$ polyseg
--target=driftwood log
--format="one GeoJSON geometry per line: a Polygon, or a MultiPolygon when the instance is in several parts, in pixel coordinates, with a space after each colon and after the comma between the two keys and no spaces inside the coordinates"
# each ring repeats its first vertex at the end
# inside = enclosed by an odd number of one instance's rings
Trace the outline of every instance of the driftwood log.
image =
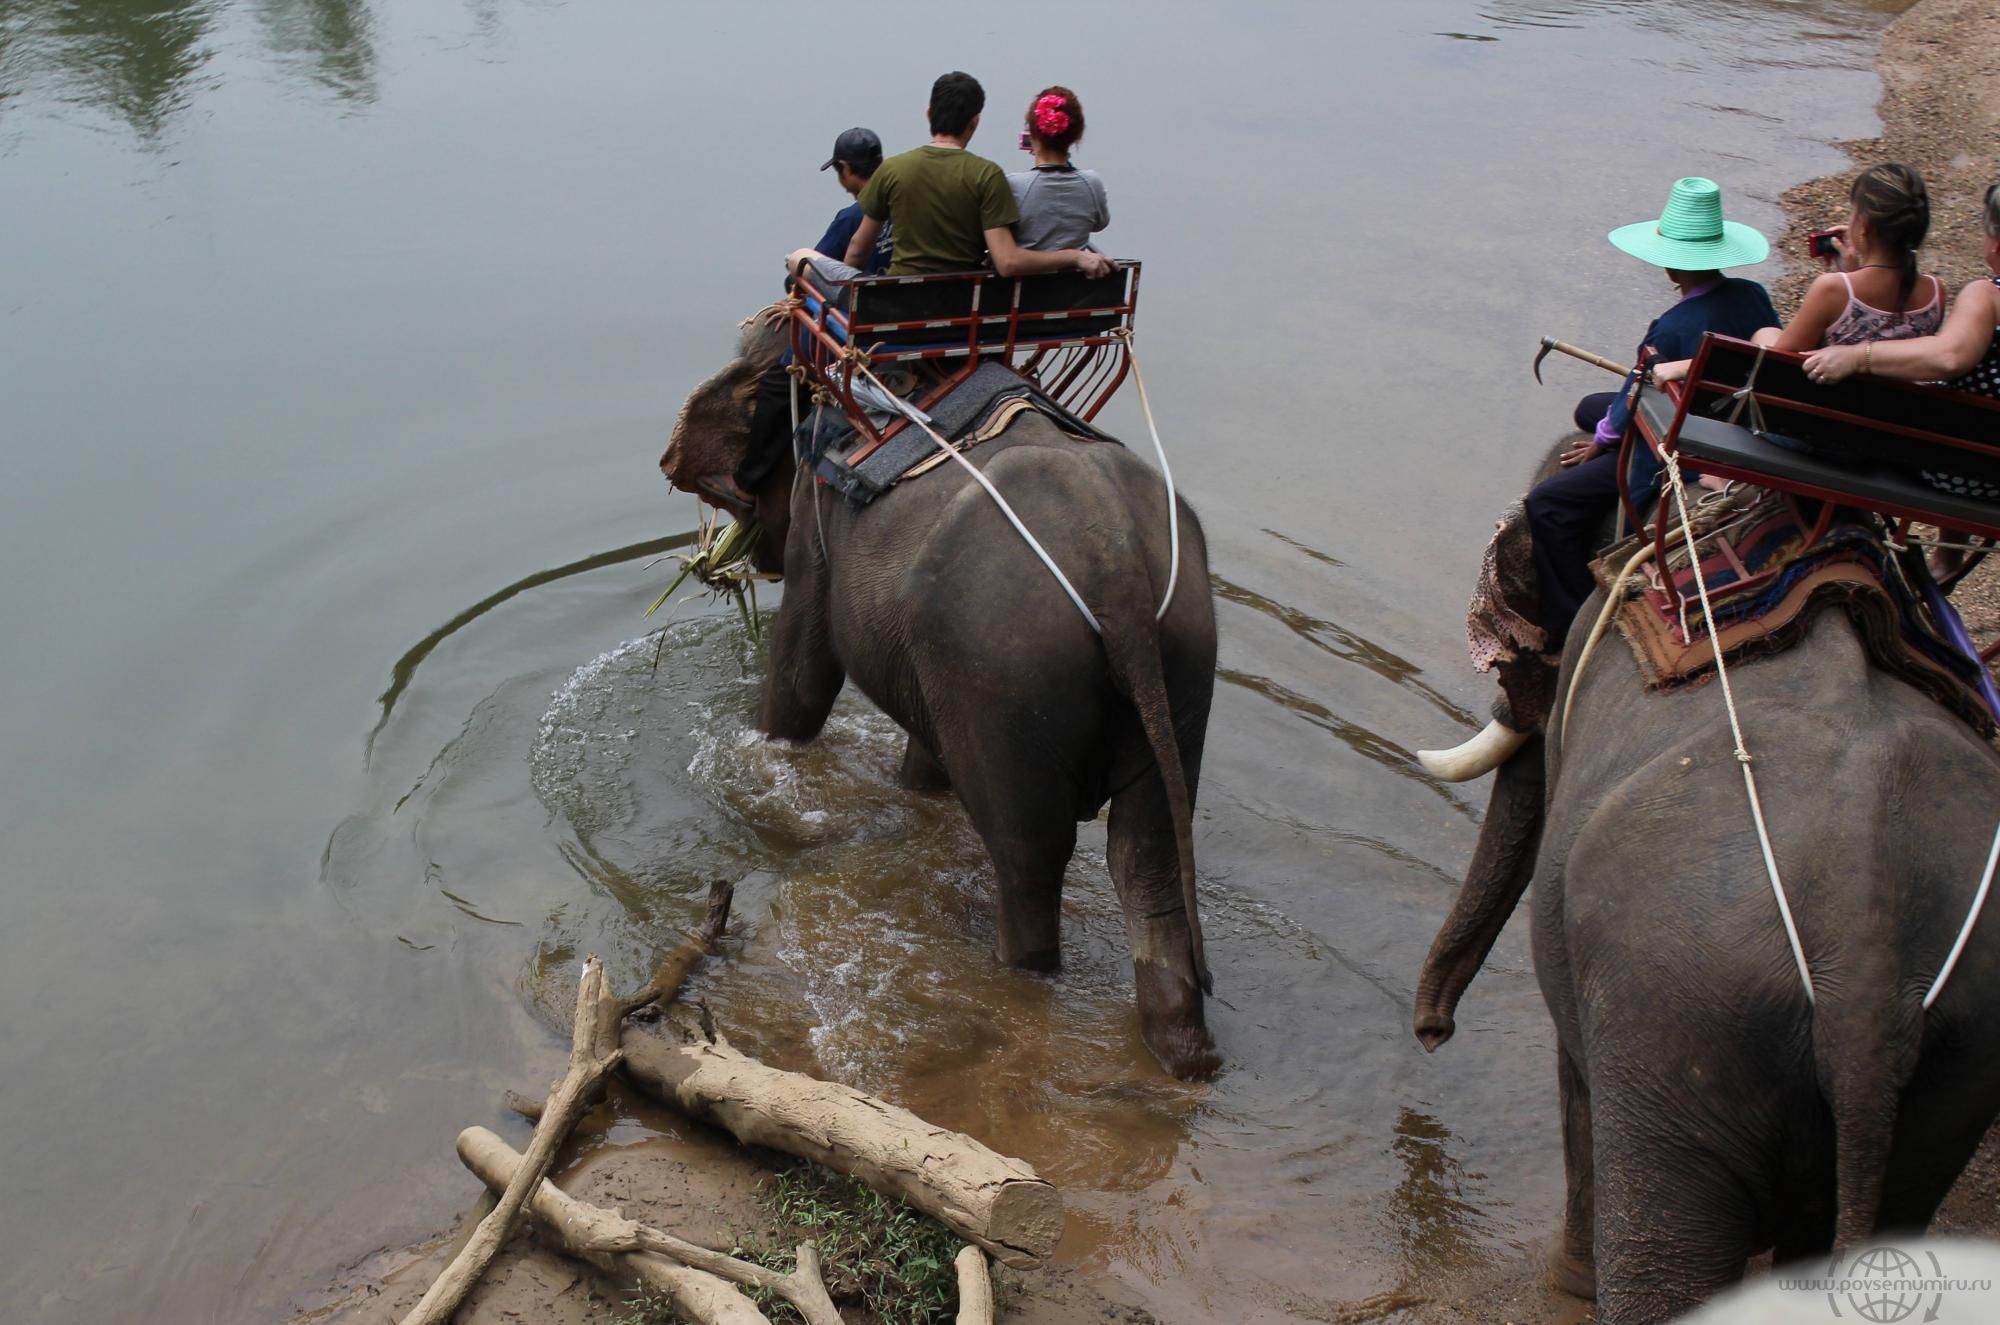
{"type": "Polygon", "coordinates": [[[954,1262],[957,1279],[959,1306],[956,1318],[957,1325],[994,1325],[995,1313],[990,1276],[984,1251],[975,1246],[967,1246],[960,1251],[954,1262]]]}
{"type": "Polygon", "coordinates": [[[677,1110],[721,1126],[743,1142],[801,1156],[858,1179],[929,1214],[1006,1265],[1022,1269],[1040,1263],[1054,1251],[1063,1229],[1063,1212],[1059,1192],[1022,1161],[1001,1155],[969,1137],[933,1125],[907,1111],[848,1087],[766,1066],[721,1042],[680,1045],[629,1027],[622,1040],[626,1077],[677,1110]]]}
{"type": "Polygon", "coordinates": [[[567,1070],[550,1095],[534,1131],[525,1158],[501,1192],[493,1210],[482,1219],[465,1245],[404,1320],[404,1325],[446,1325],[510,1234],[515,1220],[536,1184],[541,1182],[578,1117],[589,1107],[601,1082],[620,1060],[619,1033],[626,1007],[606,991],[603,966],[594,956],[584,963],[574,1014],[572,1047],[567,1070]]]}
{"type": "MultiPolygon", "coordinates": [[[[565,1251],[611,1274],[629,1273],[646,1287],[665,1295],[676,1309],[707,1325],[769,1325],[768,1319],[736,1287],[712,1273],[682,1264],[654,1252],[637,1250],[636,1225],[618,1214],[574,1199],[543,1179],[528,1201],[528,1211],[565,1251]]],[[[483,1128],[472,1127],[461,1133],[457,1146],[462,1161],[492,1189],[507,1188],[522,1169],[522,1157],[495,1134],[483,1128]]]]}
{"type": "Polygon", "coordinates": [[[620,1028],[628,1013],[674,998],[697,962],[714,951],[729,917],[734,885],[722,880],[712,885],[702,928],[674,950],[645,988],[631,998],[620,1000],[609,991],[602,964],[595,956],[585,960],[576,1000],[571,1051],[566,1073],[539,1108],[516,1096],[514,1106],[537,1122],[524,1161],[516,1166],[495,1204],[402,1325],[446,1325],[506,1240],[528,1199],[544,1178],[579,1117],[594,1103],[605,1078],[621,1061],[620,1028]]]}

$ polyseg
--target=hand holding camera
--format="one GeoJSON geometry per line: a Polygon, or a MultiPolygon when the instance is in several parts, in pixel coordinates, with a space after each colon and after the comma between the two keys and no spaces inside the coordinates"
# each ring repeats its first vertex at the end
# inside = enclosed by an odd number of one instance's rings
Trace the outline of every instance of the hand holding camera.
{"type": "Polygon", "coordinates": [[[1812,231],[1807,238],[1808,255],[1821,260],[1828,271],[1847,269],[1852,259],[1852,251],[1847,242],[1847,226],[1843,224],[1824,230],[1812,231]]]}

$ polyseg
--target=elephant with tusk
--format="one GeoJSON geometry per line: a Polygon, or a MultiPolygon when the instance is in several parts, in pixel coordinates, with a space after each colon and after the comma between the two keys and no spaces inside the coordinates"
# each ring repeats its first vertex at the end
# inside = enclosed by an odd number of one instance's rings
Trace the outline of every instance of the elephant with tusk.
{"type": "MultiPolygon", "coordinates": [[[[1532,881],[1531,938],[1538,981],[1555,1024],[1567,1200],[1551,1268],[1559,1285],[1596,1298],[1603,1325],[1642,1325],[1684,1313],[1742,1277],[1747,1259],[1768,1248],[1782,1261],[1860,1247],[1881,1232],[1923,1228],[2000,1111],[2000,1037],[1989,1011],[2000,998],[2000,914],[1981,918],[1934,1004],[1923,1006],[1971,910],[2000,818],[2000,754],[1945,708],[1873,663],[1852,619],[1836,607],[1820,612],[1789,650],[1730,665],[1734,702],[1754,764],[1773,855],[1813,983],[1803,983],[1768,877],[1720,686],[1649,694],[1625,649],[1600,649],[1578,670],[1583,631],[1572,633],[1554,692],[1575,694],[1500,765],[1466,882],[1423,962],[1412,1027],[1428,1051],[1452,1038],[1459,1001],[1532,881]]],[[[1601,595],[1577,619],[1593,620],[1601,595]]]]}

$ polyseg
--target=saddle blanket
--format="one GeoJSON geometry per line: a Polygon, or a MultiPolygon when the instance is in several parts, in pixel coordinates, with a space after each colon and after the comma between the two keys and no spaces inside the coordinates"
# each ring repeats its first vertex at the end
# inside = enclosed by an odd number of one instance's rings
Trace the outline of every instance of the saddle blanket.
{"type": "MultiPolygon", "coordinates": [[[[1783,497],[1760,489],[1740,488],[1708,497],[1694,518],[1695,540],[1713,614],[1713,626],[1704,618],[1686,544],[1671,545],[1665,568],[1648,561],[1627,580],[1615,619],[1650,690],[1700,685],[1713,675],[1717,650],[1729,661],[1778,652],[1798,642],[1816,613],[1836,606],[1850,614],[1875,664],[1924,691],[1989,738],[1995,723],[1978,691],[1977,664],[1954,646],[1932,621],[1919,593],[1906,579],[1873,519],[1839,514],[1822,539],[1807,549],[1808,532],[1783,497]]],[[[1650,533],[1614,544],[1591,568],[1606,592],[1650,533]]]]}
{"type": "Polygon", "coordinates": [[[802,425],[803,445],[819,478],[855,504],[863,506],[898,484],[951,462],[929,434],[934,431],[960,453],[1004,433],[1023,413],[1032,410],[1048,418],[1060,430],[1079,441],[1118,442],[1047,397],[1032,382],[1002,364],[984,362],[927,408],[931,431],[912,424],[903,426],[872,452],[855,460],[859,435],[843,416],[824,407],[802,425]]]}

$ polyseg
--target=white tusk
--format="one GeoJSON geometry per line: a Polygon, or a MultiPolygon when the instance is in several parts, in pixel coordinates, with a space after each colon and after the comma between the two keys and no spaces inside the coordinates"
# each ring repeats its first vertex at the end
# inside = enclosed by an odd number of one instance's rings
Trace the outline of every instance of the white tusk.
{"type": "Polygon", "coordinates": [[[1477,778],[1507,762],[1529,739],[1529,734],[1513,730],[1495,718],[1478,734],[1460,746],[1445,750],[1425,750],[1417,752],[1418,761],[1433,776],[1444,782],[1463,782],[1477,778]]]}

